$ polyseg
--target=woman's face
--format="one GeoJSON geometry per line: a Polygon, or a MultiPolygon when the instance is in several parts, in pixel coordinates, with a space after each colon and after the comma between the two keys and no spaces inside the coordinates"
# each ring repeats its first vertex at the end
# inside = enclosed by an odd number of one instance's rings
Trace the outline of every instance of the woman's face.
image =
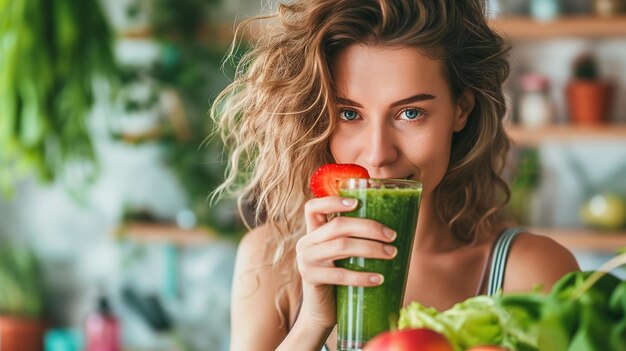
{"type": "Polygon", "coordinates": [[[405,178],[421,180],[424,187],[424,195],[430,194],[444,176],[450,159],[452,133],[463,129],[474,102],[472,95],[464,94],[453,102],[449,87],[443,76],[440,62],[424,56],[417,49],[364,45],[356,44],[347,48],[338,55],[332,67],[337,90],[338,125],[331,137],[330,144],[331,153],[337,163],[355,163],[366,168],[372,178],[405,178]]]}

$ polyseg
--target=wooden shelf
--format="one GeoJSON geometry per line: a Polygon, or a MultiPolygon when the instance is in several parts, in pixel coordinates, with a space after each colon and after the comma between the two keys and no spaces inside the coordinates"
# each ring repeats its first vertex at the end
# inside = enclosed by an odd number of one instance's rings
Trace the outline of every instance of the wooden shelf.
{"type": "MultiPolygon", "coordinates": [[[[235,33],[236,25],[235,21],[223,21],[221,22],[215,22],[210,25],[205,25],[198,29],[195,40],[201,43],[207,43],[211,42],[215,43],[230,44],[232,41],[235,33]]],[[[152,28],[146,27],[134,28],[117,33],[118,39],[127,40],[156,40],[156,34],[152,28]]],[[[248,29],[237,34],[245,41],[255,38],[262,25],[255,21],[248,29]]]]}
{"type": "Polygon", "coordinates": [[[217,240],[217,234],[206,228],[182,229],[174,224],[156,223],[142,223],[135,222],[125,224],[116,230],[116,235],[121,238],[133,241],[146,243],[173,244],[179,246],[189,246],[206,244],[211,243],[217,240]]]}
{"type": "Polygon", "coordinates": [[[591,251],[607,253],[615,253],[618,248],[626,247],[626,232],[602,232],[589,230],[579,229],[547,228],[529,228],[530,232],[547,236],[553,239],[570,250],[575,251],[591,251]]]}
{"type": "Polygon", "coordinates": [[[505,17],[494,19],[490,23],[493,28],[510,40],[528,40],[545,39],[561,37],[579,37],[589,38],[626,37],[626,16],[606,17],[583,16],[579,17],[563,17],[550,21],[538,21],[528,17],[505,17]]]}
{"type": "MultiPolygon", "coordinates": [[[[142,243],[157,244],[173,244],[179,246],[191,246],[211,243],[217,240],[216,234],[206,228],[198,228],[191,230],[182,229],[172,224],[150,223],[128,223],[117,229],[117,235],[124,239],[142,243]]],[[[612,253],[617,249],[626,246],[626,232],[602,232],[580,229],[547,228],[537,227],[530,227],[530,232],[550,237],[567,248],[574,251],[590,251],[612,253]]]]}
{"type": "Polygon", "coordinates": [[[510,126],[506,128],[507,133],[515,145],[522,146],[536,146],[546,142],[552,142],[556,141],[560,142],[571,141],[592,140],[617,140],[626,141],[626,124],[605,124],[607,125],[589,126],[561,125],[556,125],[539,128],[526,128],[518,126],[510,126]]]}
{"type": "Polygon", "coordinates": [[[151,28],[147,27],[141,27],[139,28],[135,28],[126,30],[117,34],[118,38],[132,40],[148,40],[154,38],[154,34],[151,28]]]}

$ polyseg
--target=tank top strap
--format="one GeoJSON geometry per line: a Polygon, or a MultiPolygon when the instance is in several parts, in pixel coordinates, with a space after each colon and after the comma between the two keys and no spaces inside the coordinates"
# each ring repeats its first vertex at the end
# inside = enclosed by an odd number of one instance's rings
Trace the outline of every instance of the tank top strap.
{"type": "Polygon", "coordinates": [[[491,257],[491,267],[489,275],[487,291],[487,295],[491,296],[497,293],[501,289],[503,284],[507,260],[511,245],[518,234],[525,231],[525,229],[521,227],[513,227],[507,229],[499,236],[494,245],[491,257]]]}

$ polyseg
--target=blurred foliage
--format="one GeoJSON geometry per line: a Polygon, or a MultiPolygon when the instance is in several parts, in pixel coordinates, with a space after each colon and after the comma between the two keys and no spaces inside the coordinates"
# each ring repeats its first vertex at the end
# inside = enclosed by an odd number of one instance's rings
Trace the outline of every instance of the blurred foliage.
{"type": "MultiPolygon", "coordinates": [[[[229,43],[215,37],[211,34],[219,30],[212,19],[218,0],[154,0],[151,9],[152,31],[161,48],[161,57],[149,70],[150,77],[156,81],[162,92],[173,93],[182,105],[182,111],[167,116],[167,130],[158,138],[164,149],[166,163],[172,168],[186,192],[190,208],[196,215],[198,224],[210,227],[220,233],[233,236],[241,234],[244,228],[237,213],[234,200],[223,200],[212,206],[208,203],[208,196],[224,179],[225,164],[222,159],[223,145],[217,138],[209,138],[213,130],[213,126],[208,114],[212,101],[228,83],[228,78],[234,75],[234,64],[221,65],[229,43]]],[[[246,48],[242,46],[238,58],[246,48]]]]}
{"type": "Polygon", "coordinates": [[[16,246],[5,242],[0,242],[0,315],[5,315],[31,317],[36,317],[41,316],[44,312],[44,296],[41,270],[39,261],[32,250],[28,248],[16,246]]]}
{"type": "Polygon", "coordinates": [[[530,224],[530,215],[531,201],[535,191],[539,184],[540,180],[540,159],[537,149],[522,149],[518,156],[517,165],[517,169],[510,182],[511,197],[508,206],[509,213],[515,218],[518,223],[525,225],[530,224]]]}
{"type": "Polygon", "coordinates": [[[97,0],[0,0],[0,187],[5,194],[11,194],[19,181],[33,172],[37,173],[41,181],[52,181],[61,176],[71,176],[69,186],[76,188],[88,183],[96,177],[98,168],[87,126],[86,119],[94,101],[94,78],[105,78],[111,83],[115,81],[116,67],[112,52],[112,33],[97,0]]]}
{"type": "Polygon", "coordinates": [[[158,36],[172,38],[177,41],[197,42],[199,33],[211,24],[212,13],[217,5],[222,1],[218,0],[153,0],[154,6],[152,9],[152,18],[153,28],[158,36]]]}

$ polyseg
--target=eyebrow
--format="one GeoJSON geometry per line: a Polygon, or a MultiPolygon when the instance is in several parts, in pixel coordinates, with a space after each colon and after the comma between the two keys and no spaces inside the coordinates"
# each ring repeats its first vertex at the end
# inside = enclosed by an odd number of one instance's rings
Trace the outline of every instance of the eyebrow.
{"type": "MultiPolygon", "coordinates": [[[[435,99],[435,96],[430,94],[417,94],[412,96],[395,102],[390,105],[390,107],[396,107],[408,104],[422,101],[435,99]]],[[[361,108],[364,106],[352,100],[340,97],[335,98],[339,104],[347,106],[351,106],[361,108]]]]}

